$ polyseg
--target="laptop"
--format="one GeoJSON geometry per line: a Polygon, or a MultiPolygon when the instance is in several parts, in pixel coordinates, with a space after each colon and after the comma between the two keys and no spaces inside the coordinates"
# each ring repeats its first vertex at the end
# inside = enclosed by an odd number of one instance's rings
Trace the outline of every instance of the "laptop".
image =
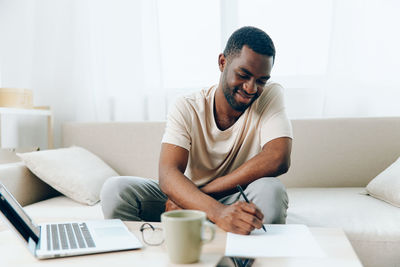
{"type": "Polygon", "coordinates": [[[38,259],[42,259],[82,255],[125,250],[138,249],[142,247],[141,243],[127,228],[121,220],[117,219],[109,220],[51,223],[36,225],[33,221],[3,184],[0,183],[0,215],[4,220],[17,234],[25,244],[31,253],[38,259]]]}

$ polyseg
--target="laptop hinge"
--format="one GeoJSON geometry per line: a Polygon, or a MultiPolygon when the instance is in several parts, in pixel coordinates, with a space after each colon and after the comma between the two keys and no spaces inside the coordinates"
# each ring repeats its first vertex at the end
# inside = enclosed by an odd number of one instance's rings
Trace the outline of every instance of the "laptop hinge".
{"type": "Polygon", "coordinates": [[[29,237],[28,242],[28,248],[30,252],[34,255],[36,255],[37,244],[36,243],[31,237],[29,237]]]}

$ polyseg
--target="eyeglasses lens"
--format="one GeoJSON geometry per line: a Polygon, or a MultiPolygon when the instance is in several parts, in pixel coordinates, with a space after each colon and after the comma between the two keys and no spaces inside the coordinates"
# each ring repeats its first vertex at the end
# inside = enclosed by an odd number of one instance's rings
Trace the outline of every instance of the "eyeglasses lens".
{"type": "Polygon", "coordinates": [[[161,228],[155,228],[157,227],[151,228],[150,226],[146,226],[142,228],[142,234],[143,240],[146,244],[151,245],[159,245],[163,243],[163,239],[162,230],[161,228]]]}

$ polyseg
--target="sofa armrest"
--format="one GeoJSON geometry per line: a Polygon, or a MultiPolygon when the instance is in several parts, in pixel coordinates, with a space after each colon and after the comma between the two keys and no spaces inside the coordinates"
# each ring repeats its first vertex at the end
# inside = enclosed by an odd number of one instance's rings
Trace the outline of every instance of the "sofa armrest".
{"type": "Polygon", "coordinates": [[[15,163],[0,164],[0,183],[4,184],[8,190],[16,199],[22,206],[28,205],[36,202],[50,198],[61,194],[42,181],[38,178],[21,162],[13,162],[15,163]]]}

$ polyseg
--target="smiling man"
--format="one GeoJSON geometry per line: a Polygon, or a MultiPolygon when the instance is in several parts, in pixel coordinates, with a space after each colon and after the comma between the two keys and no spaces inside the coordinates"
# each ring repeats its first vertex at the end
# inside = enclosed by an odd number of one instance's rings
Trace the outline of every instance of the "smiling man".
{"type": "Polygon", "coordinates": [[[159,221],[161,213],[166,210],[183,209],[195,209],[205,211],[209,219],[226,231],[242,234],[247,234],[256,228],[261,228],[262,223],[285,223],[288,200],[285,187],[276,177],[288,171],[290,163],[292,132],[290,123],[285,112],[282,88],[279,84],[268,82],[275,58],[275,50],[273,42],[266,33],[256,27],[243,27],[234,32],[228,41],[225,50],[217,59],[221,73],[219,84],[190,95],[178,99],[168,116],[166,129],[163,137],[159,168],[159,184],[153,180],[136,177],[113,177],[104,184],[101,195],[103,211],[106,218],[119,218],[125,220],[159,221]],[[251,203],[245,203],[236,188],[240,184],[251,203]]]}

